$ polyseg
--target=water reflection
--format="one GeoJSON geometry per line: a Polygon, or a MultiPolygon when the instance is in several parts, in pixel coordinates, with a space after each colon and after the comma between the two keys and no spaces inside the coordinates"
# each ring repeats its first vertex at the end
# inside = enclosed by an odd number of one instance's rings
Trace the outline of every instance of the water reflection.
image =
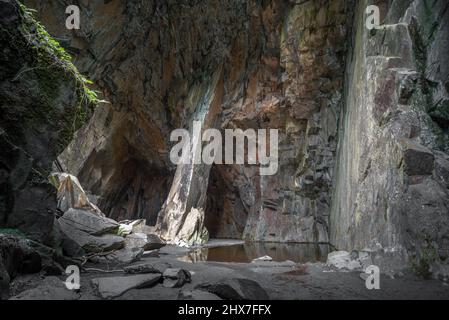
{"type": "Polygon", "coordinates": [[[325,261],[330,247],[326,244],[311,244],[289,243],[252,242],[248,242],[243,244],[205,248],[200,248],[190,251],[179,259],[188,262],[212,261],[221,262],[237,262],[244,263],[251,262],[253,259],[267,255],[271,257],[275,261],[283,261],[290,260],[298,263],[325,261]]]}

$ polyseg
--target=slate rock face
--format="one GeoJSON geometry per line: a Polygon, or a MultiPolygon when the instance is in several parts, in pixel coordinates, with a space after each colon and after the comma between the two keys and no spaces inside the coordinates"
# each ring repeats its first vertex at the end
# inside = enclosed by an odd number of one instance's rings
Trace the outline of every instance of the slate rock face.
{"type": "Polygon", "coordinates": [[[71,209],[58,219],[58,224],[62,238],[62,245],[65,253],[71,256],[80,256],[86,253],[95,253],[120,249],[125,246],[125,238],[116,235],[107,233],[118,229],[118,223],[110,219],[99,216],[92,212],[85,210],[71,209]]]}
{"type": "Polygon", "coordinates": [[[154,285],[158,282],[162,275],[153,273],[145,274],[127,276],[98,278],[92,279],[92,283],[96,286],[98,293],[101,297],[105,299],[109,299],[114,298],[120,296],[129,290],[137,288],[137,289],[150,287],[154,285]]]}
{"type": "Polygon", "coordinates": [[[442,111],[448,94],[445,88],[445,82],[449,73],[445,61],[448,56],[447,46],[449,34],[449,14],[446,1],[434,1],[431,12],[427,10],[427,2],[422,0],[389,2],[380,0],[382,28],[370,31],[364,27],[364,10],[370,1],[358,1],[356,6],[352,55],[348,61],[348,76],[345,86],[345,111],[342,115],[334,190],[332,200],[330,240],[339,250],[347,250],[368,248],[376,251],[380,248],[389,254],[384,257],[392,262],[384,267],[390,271],[393,267],[410,266],[417,272],[424,275],[444,276],[449,274],[447,255],[449,244],[445,235],[449,230],[449,191],[447,187],[446,163],[449,150],[447,127],[442,111]]]}
{"type": "Polygon", "coordinates": [[[89,210],[79,209],[75,209],[71,208],[67,211],[66,211],[62,217],[58,219],[59,223],[65,227],[63,228],[75,228],[88,234],[96,236],[108,233],[115,233],[118,229],[119,225],[116,221],[99,215],[89,210]]]}

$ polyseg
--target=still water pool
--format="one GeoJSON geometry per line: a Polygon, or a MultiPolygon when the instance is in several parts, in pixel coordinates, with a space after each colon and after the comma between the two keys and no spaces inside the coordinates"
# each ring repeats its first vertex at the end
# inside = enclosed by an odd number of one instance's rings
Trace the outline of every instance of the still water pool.
{"type": "Polygon", "coordinates": [[[262,242],[247,242],[231,245],[217,246],[197,248],[184,254],[179,260],[190,262],[210,261],[223,262],[232,262],[245,263],[250,262],[254,259],[264,256],[270,256],[275,261],[283,261],[290,260],[297,263],[314,262],[325,262],[329,249],[329,245],[325,244],[282,243],[262,242]]]}

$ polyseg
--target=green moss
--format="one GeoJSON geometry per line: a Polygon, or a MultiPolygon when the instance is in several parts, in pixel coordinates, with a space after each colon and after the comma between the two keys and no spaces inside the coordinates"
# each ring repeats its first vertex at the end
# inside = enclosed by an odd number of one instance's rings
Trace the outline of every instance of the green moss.
{"type": "Polygon", "coordinates": [[[45,29],[33,16],[33,11],[19,3],[21,13],[23,21],[20,27],[20,32],[27,42],[28,46],[34,50],[34,55],[37,60],[34,67],[38,78],[40,88],[45,95],[44,99],[53,99],[58,93],[58,89],[61,82],[75,80],[76,93],[78,98],[78,102],[75,108],[75,112],[72,114],[75,118],[70,128],[68,129],[67,136],[72,137],[74,132],[87,120],[88,116],[92,110],[100,101],[96,92],[88,87],[93,83],[82,75],[73,64],[71,57],[64,49],[45,29]],[[63,71],[62,75],[66,79],[61,79],[61,73],[57,71],[63,71]]]}
{"type": "Polygon", "coordinates": [[[88,87],[93,83],[80,73],[72,62],[72,58],[58,42],[46,31],[44,27],[34,16],[34,11],[19,3],[19,9],[21,17],[21,23],[19,27],[19,35],[14,37],[15,46],[23,52],[22,47],[26,46],[29,53],[29,61],[30,67],[25,71],[33,74],[20,78],[26,88],[37,88],[34,92],[38,92],[38,96],[35,97],[34,108],[28,112],[25,116],[30,128],[38,128],[40,123],[49,123],[49,130],[59,131],[57,144],[59,151],[63,150],[72,139],[74,134],[88,119],[96,105],[100,102],[96,91],[88,87]],[[61,112],[54,109],[59,107],[58,102],[61,93],[61,89],[64,85],[75,87],[76,105],[61,112]],[[63,123],[62,130],[59,124],[63,123]]]}

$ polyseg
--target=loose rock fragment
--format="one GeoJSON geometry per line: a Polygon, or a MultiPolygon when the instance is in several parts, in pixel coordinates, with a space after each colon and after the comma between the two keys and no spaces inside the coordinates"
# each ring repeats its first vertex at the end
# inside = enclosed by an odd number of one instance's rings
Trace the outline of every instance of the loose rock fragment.
{"type": "Polygon", "coordinates": [[[175,268],[169,268],[164,271],[163,275],[164,279],[163,285],[164,287],[175,288],[182,287],[186,282],[190,282],[191,280],[191,275],[189,271],[183,269],[175,268]]]}

